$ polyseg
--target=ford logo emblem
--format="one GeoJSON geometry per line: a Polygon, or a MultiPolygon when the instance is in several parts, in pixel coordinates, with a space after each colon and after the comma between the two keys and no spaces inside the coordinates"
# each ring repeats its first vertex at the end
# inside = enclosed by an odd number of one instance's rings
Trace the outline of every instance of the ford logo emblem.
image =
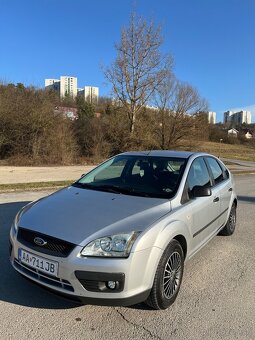
{"type": "Polygon", "coordinates": [[[43,240],[43,239],[39,237],[35,237],[34,239],[34,243],[39,246],[43,246],[47,244],[47,242],[43,240]]]}

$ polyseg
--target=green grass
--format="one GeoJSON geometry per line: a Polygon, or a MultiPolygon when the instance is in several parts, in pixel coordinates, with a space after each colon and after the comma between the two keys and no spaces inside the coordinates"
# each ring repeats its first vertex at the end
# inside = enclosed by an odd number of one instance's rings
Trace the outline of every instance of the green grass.
{"type": "Polygon", "coordinates": [[[0,184],[0,192],[8,192],[17,191],[34,190],[53,189],[55,189],[67,186],[74,182],[75,181],[52,181],[48,182],[42,182],[22,183],[4,184],[0,184]]]}

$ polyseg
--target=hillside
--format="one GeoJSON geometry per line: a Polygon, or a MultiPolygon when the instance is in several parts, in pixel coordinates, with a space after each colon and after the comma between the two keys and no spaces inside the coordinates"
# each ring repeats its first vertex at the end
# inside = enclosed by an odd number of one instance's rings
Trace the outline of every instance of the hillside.
{"type": "Polygon", "coordinates": [[[225,158],[236,159],[250,161],[255,161],[255,148],[253,147],[244,145],[228,144],[204,141],[201,141],[200,144],[195,146],[194,151],[208,152],[218,157],[225,158]]]}

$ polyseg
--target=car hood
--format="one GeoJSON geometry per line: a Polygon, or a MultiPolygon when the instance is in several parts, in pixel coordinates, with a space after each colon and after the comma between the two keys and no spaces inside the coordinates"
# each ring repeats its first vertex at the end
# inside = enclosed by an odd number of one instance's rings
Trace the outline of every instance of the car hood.
{"type": "Polygon", "coordinates": [[[114,234],[123,233],[134,231],[143,231],[154,222],[170,211],[170,201],[166,199],[152,198],[127,195],[78,188],[71,186],[37,201],[25,210],[20,219],[19,226],[25,228],[68,241],[81,246],[96,238],[114,234]]]}

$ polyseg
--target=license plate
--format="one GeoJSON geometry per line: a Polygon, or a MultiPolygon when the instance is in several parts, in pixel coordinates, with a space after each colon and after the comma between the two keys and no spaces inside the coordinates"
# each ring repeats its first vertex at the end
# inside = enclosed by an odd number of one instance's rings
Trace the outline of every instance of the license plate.
{"type": "Polygon", "coordinates": [[[42,257],[36,255],[19,248],[18,254],[19,260],[20,262],[40,271],[57,277],[58,275],[58,262],[52,261],[42,257]]]}

